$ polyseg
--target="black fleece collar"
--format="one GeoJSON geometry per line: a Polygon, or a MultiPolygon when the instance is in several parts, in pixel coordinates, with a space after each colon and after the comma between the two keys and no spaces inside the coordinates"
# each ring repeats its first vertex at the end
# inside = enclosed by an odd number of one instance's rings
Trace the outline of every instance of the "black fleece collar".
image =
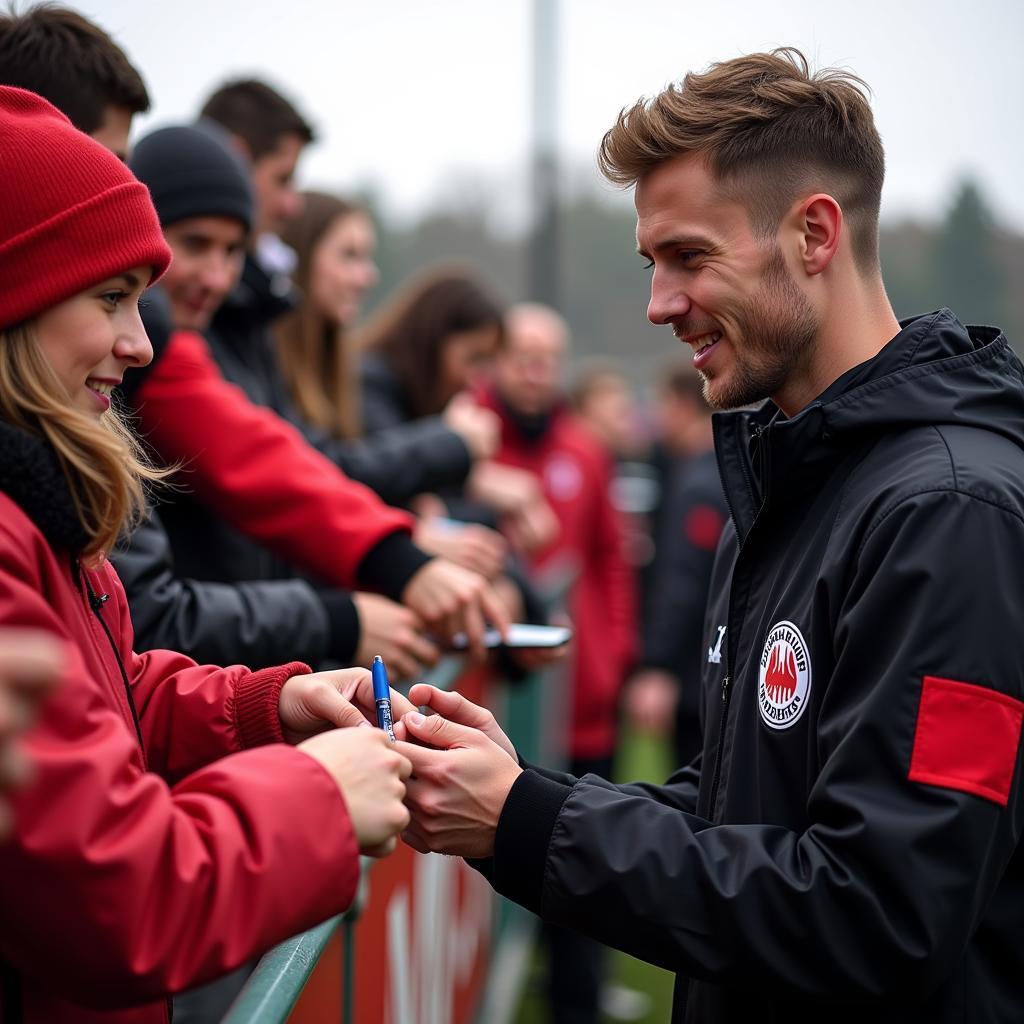
{"type": "Polygon", "coordinates": [[[68,482],[54,449],[43,440],[0,419],[0,490],[15,501],[40,530],[52,547],[78,555],[85,547],[89,539],[76,513],[68,482]]]}

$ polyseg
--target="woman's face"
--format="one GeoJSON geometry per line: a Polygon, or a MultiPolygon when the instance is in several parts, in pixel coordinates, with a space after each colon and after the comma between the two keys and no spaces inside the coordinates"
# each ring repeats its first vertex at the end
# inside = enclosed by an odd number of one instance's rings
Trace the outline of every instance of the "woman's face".
{"type": "Polygon", "coordinates": [[[332,323],[342,327],[350,326],[358,315],[361,303],[366,293],[378,280],[378,270],[374,260],[376,237],[373,226],[368,217],[358,211],[335,219],[313,250],[310,265],[310,297],[319,313],[332,323]]]}
{"type": "Polygon", "coordinates": [[[67,391],[71,404],[80,411],[98,418],[111,407],[110,392],[121,382],[126,367],[147,365],[152,360],[153,351],[140,317],[138,303],[151,278],[152,268],[143,266],[110,278],[46,310],[35,322],[39,348],[67,391]]]}
{"type": "Polygon", "coordinates": [[[448,335],[442,343],[440,365],[442,394],[445,403],[457,394],[471,387],[485,369],[490,365],[498,351],[500,339],[499,326],[487,325],[481,327],[448,335]]]}

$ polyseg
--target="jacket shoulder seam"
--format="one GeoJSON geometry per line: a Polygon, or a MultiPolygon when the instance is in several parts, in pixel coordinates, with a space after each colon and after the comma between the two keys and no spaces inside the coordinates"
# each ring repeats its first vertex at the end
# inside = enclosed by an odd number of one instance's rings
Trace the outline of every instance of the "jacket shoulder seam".
{"type": "Polygon", "coordinates": [[[939,425],[935,424],[933,428],[938,435],[944,446],[949,459],[950,466],[953,482],[953,488],[959,491],[959,485],[957,471],[955,461],[947,439],[939,425]]]}
{"type": "Polygon", "coordinates": [[[891,505],[880,512],[876,520],[868,529],[856,552],[856,559],[860,558],[865,546],[880,526],[903,505],[915,498],[930,494],[957,494],[966,498],[988,505],[1014,517],[1024,526],[1024,514],[1019,510],[995,500],[988,496],[980,495],[958,486],[928,487],[918,489],[900,496],[891,505]]]}

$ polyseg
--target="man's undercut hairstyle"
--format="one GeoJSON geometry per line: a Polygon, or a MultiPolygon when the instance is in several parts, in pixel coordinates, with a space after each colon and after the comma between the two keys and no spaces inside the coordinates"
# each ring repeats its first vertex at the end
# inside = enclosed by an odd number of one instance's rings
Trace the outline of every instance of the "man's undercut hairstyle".
{"type": "Polygon", "coordinates": [[[703,74],[690,73],[655,96],[623,110],[602,141],[598,157],[600,169],[611,182],[633,186],[647,171],[677,156],[701,153],[724,194],[745,204],[754,230],[760,237],[773,237],[787,209],[801,193],[823,192],[833,196],[842,207],[856,261],[863,271],[878,265],[878,219],[884,173],[884,153],[867,98],[868,88],[861,79],[841,69],[822,69],[813,74],[804,55],[794,48],[781,48],[768,53],[757,53],[714,64],[703,74]]]}
{"type": "Polygon", "coordinates": [[[243,140],[249,151],[250,158],[255,161],[275,151],[283,138],[290,135],[299,137],[305,145],[314,141],[315,135],[313,128],[300,114],[292,104],[266,83],[250,79],[228,82],[211,95],[202,109],[201,115],[218,123],[227,131],[243,140]]]}
{"type": "Polygon", "coordinates": [[[142,78],[123,52],[104,31],[75,11],[45,2],[19,13],[0,13],[0,84],[20,87],[41,95],[65,114],[79,130],[91,135],[105,124],[107,107],[124,108],[132,114],[146,112],[150,106],[150,99],[142,78]]]}

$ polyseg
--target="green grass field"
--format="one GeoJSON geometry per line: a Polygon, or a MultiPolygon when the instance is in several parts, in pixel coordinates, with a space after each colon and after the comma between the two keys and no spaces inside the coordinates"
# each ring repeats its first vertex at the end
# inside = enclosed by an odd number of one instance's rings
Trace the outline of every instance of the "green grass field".
{"type": "MultiPolygon", "coordinates": [[[[667,1024],[670,1018],[673,979],[670,973],[613,950],[610,954],[610,976],[619,983],[647,994],[651,1001],[650,1013],[640,1019],[642,1024],[667,1024]]],[[[617,781],[663,781],[672,769],[668,745],[627,732],[623,735],[616,767],[617,781]]],[[[549,1018],[543,995],[543,984],[545,968],[542,950],[535,949],[532,967],[514,1019],[515,1024],[548,1024],[549,1018]]],[[[609,1017],[605,1024],[614,1024],[609,1017]]]]}

